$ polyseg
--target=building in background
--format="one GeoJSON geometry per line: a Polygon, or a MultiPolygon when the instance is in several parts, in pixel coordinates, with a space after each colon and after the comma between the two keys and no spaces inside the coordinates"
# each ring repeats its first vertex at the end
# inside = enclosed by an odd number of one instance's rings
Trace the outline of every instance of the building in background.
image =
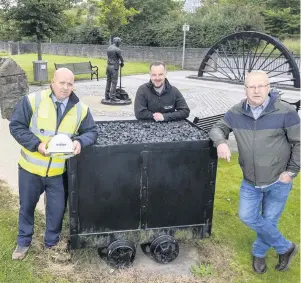
{"type": "Polygon", "coordinates": [[[199,0],[186,0],[184,4],[184,9],[186,12],[190,12],[191,13],[195,12],[195,10],[201,6],[201,2],[203,1],[199,0]]]}

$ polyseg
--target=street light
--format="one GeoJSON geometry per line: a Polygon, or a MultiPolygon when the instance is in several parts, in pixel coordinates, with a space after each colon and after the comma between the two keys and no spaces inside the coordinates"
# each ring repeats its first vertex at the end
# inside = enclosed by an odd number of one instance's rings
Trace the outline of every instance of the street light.
{"type": "Polygon", "coordinates": [[[189,31],[190,26],[189,25],[185,23],[182,28],[182,29],[184,33],[183,44],[183,48],[182,63],[182,69],[184,69],[185,53],[185,49],[186,35],[186,31],[189,31]]]}

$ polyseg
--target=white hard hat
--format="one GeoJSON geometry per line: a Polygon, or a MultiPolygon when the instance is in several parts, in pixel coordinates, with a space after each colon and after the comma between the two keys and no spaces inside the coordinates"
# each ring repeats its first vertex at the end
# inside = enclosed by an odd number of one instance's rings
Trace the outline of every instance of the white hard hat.
{"type": "Polygon", "coordinates": [[[59,158],[66,158],[66,156],[64,157],[63,156],[67,154],[69,158],[70,156],[71,158],[73,151],[73,143],[72,141],[67,135],[63,134],[57,134],[49,141],[48,145],[47,150],[51,155],[56,157],[59,158]]]}

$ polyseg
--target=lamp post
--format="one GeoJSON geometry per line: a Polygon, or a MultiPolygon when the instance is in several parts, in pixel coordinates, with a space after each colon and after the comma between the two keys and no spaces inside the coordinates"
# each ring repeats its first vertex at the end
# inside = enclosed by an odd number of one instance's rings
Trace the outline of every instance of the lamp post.
{"type": "Polygon", "coordinates": [[[182,69],[184,69],[185,54],[185,50],[186,36],[186,31],[189,31],[189,27],[191,27],[189,25],[185,23],[182,28],[182,29],[184,33],[183,44],[183,48],[182,63],[182,69]]]}

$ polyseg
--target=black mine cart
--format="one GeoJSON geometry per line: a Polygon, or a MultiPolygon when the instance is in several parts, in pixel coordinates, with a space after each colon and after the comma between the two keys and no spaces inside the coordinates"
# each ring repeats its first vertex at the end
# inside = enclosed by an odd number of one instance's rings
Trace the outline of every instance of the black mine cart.
{"type": "Polygon", "coordinates": [[[99,255],[105,258],[109,264],[118,267],[129,266],[134,261],[137,245],[141,245],[142,250],[157,262],[167,263],[175,259],[179,252],[179,240],[186,238],[190,239],[208,237],[211,233],[217,162],[216,150],[210,141],[207,134],[196,125],[186,120],[164,123],[133,121],[113,121],[98,122],[99,135],[97,144],[82,151],[80,155],[70,159],[68,163],[69,197],[70,229],[70,249],[94,247],[98,249],[99,255]]]}

